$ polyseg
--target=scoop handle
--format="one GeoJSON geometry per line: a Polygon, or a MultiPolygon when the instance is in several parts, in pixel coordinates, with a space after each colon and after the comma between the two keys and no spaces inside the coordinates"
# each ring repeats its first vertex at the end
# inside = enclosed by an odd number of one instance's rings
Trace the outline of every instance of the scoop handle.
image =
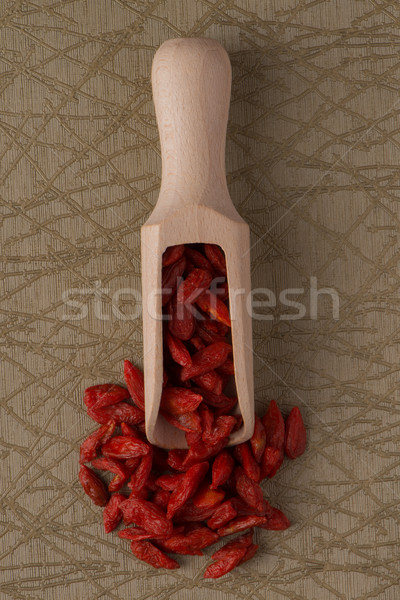
{"type": "Polygon", "coordinates": [[[160,137],[162,158],[162,182],[158,204],[166,203],[178,208],[180,204],[201,204],[213,207],[219,210],[228,209],[231,202],[227,188],[225,172],[225,141],[230,99],[231,81],[231,67],[228,55],[222,46],[215,40],[202,38],[180,38],[168,40],[158,49],[153,60],[152,73],[153,95],[160,137]]]}

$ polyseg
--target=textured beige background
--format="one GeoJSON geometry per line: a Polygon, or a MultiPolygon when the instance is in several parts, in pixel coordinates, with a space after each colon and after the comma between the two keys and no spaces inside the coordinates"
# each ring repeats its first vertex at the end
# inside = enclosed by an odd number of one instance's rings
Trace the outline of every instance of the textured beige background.
{"type": "Polygon", "coordinates": [[[399,38],[400,3],[380,0],[215,0],[151,2],[127,0],[2,1],[0,11],[0,127],[2,243],[1,314],[1,524],[0,598],[25,600],[164,599],[345,600],[394,600],[399,598],[399,343],[400,339],[399,270],[399,38]],[[77,482],[79,444],[92,425],[82,409],[81,394],[87,384],[120,379],[123,357],[142,358],[141,320],[123,320],[112,317],[111,295],[122,286],[140,289],[139,229],[155,203],[160,180],[160,158],[149,77],[153,52],[165,39],[182,36],[204,36],[219,39],[230,53],[234,79],[227,148],[227,168],[231,197],[252,228],[252,274],[254,287],[269,286],[277,295],[285,287],[309,287],[310,276],[317,276],[319,286],[332,286],[340,295],[340,319],[333,320],[329,301],[320,301],[320,319],[281,320],[285,308],[278,304],[272,320],[254,322],[255,377],[258,412],[275,396],[285,411],[299,403],[304,413],[310,439],[306,455],[285,467],[265,489],[273,502],[285,510],[294,523],[283,533],[258,532],[261,550],[254,560],[217,582],[200,578],[209,556],[183,558],[180,572],[156,572],[132,558],[127,545],[115,535],[103,535],[100,510],[90,505],[77,482]],[[74,287],[88,314],[81,320],[64,320],[63,293],[74,287]],[[94,293],[96,284],[105,288],[100,319],[94,293]]]}

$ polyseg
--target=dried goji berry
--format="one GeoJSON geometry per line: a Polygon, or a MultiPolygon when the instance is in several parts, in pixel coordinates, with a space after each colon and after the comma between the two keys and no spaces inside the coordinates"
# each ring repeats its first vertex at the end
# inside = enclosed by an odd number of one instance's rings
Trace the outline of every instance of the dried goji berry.
{"type": "Polygon", "coordinates": [[[271,400],[268,410],[262,419],[262,422],[264,426],[266,435],[266,445],[283,450],[285,435],[285,427],[283,418],[275,400],[271,400]]]}
{"type": "Polygon", "coordinates": [[[156,490],[152,496],[151,501],[165,511],[167,510],[168,502],[169,502],[170,492],[166,490],[162,489],[158,489],[160,490],[156,490]]]}
{"type": "Polygon", "coordinates": [[[223,500],[225,496],[224,490],[220,489],[211,489],[210,485],[207,481],[205,484],[203,483],[192,499],[193,505],[197,507],[202,508],[210,507],[219,505],[223,500]]]}
{"type": "Polygon", "coordinates": [[[160,487],[164,490],[172,491],[176,488],[178,484],[180,484],[184,476],[184,473],[173,473],[175,474],[169,473],[171,474],[165,474],[161,476],[156,479],[156,485],[160,487]]]}
{"type": "Polygon", "coordinates": [[[96,469],[100,470],[109,471],[116,475],[109,484],[108,489],[111,492],[117,491],[122,487],[129,477],[130,471],[123,462],[107,457],[100,457],[92,461],[92,466],[96,469]]]}
{"type": "Polygon", "coordinates": [[[97,409],[91,408],[87,410],[89,416],[95,421],[101,424],[105,424],[112,420],[113,420],[118,424],[125,422],[129,424],[138,424],[145,420],[144,412],[136,406],[134,406],[122,401],[117,404],[97,409]]]}
{"type": "Polygon", "coordinates": [[[192,378],[193,383],[198,386],[202,390],[209,391],[216,394],[221,394],[223,386],[223,381],[221,376],[214,370],[207,371],[208,372],[192,378]]]}
{"type": "Polygon", "coordinates": [[[99,506],[105,506],[107,503],[109,498],[109,494],[105,485],[101,480],[94,472],[93,470],[86,466],[82,465],[79,472],[79,479],[84,490],[87,495],[89,496],[93,503],[99,506]]]}
{"type": "Polygon", "coordinates": [[[84,440],[80,447],[80,463],[89,462],[95,458],[99,449],[101,445],[107,442],[112,436],[115,430],[116,424],[115,422],[111,420],[107,424],[103,425],[90,435],[84,440]]]}
{"type": "Polygon", "coordinates": [[[260,545],[256,544],[251,544],[247,549],[245,554],[238,564],[239,565],[240,565],[246,562],[252,558],[253,558],[257,551],[260,545]]]}
{"type": "MultiPolygon", "coordinates": [[[[193,336],[195,329],[195,321],[191,307],[188,308],[185,304],[177,302],[176,296],[173,296],[168,305],[168,312],[170,319],[168,323],[168,327],[171,333],[177,338],[184,341],[188,340],[193,336]]],[[[189,365],[183,368],[189,368],[189,365]]]]}
{"type": "Polygon", "coordinates": [[[133,497],[130,497],[121,504],[121,508],[123,515],[124,523],[129,524],[133,523],[144,528],[151,533],[158,534],[171,535],[173,529],[173,525],[171,521],[160,507],[153,503],[148,501],[133,497]]]}
{"type": "Polygon", "coordinates": [[[186,456],[182,464],[183,468],[185,469],[196,463],[206,460],[217,454],[221,450],[226,446],[227,438],[219,440],[215,445],[205,444],[202,440],[192,445],[187,452],[186,456]]]}
{"type": "Polygon", "coordinates": [[[185,244],[180,244],[182,245],[177,245],[168,247],[164,252],[162,258],[162,267],[168,266],[172,264],[178,260],[183,256],[185,249],[185,244]]]}
{"type": "Polygon", "coordinates": [[[122,460],[147,455],[150,451],[150,447],[146,442],[128,437],[122,436],[115,436],[102,446],[102,451],[105,456],[122,460]]]}
{"type": "Polygon", "coordinates": [[[204,441],[212,446],[216,444],[221,440],[225,440],[229,436],[233,429],[236,424],[236,417],[227,415],[225,416],[220,416],[216,419],[210,434],[203,438],[204,441]]]}
{"type": "Polygon", "coordinates": [[[217,529],[225,525],[237,516],[237,512],[233,505],[232,500],[227,500],[218,506],[212,516],[207,522],[208,527],[212,529],[217,529]]]}
{"type": "Polygon", "coordinates": [[[252,436],[250,440],[250,444],[255,458],[257,462],[260,462],[266,445],[266,434],[264,426],[260,418],[255,414],[255,422],[254,431],[252,436]]]}
{"type": "Polygon", "coordinates": [[[187,366],[191,364],[192,360],[190,354],[188,350],[184,344],[181,339],[175,338],[165,327],[164,332],[164,337],[169,351],[173,360],[177,363],[182,366],[187,366]]]}
{"type": "Polygon", "coordinates": [[[230,411],[236,406],[237,402],[237,397],[229,397],[223,394],[217,394],[211,391],[203,390],[194,390],[199,392],[203,397],[204,402],[208,405],[213,407],[217,409],[222,409],[230,411]]]}
{"type": "Polygon", "coordinates": [[[233,452],[236,459],[242,466],[247,476],[251,479],[256,482],[260,482],[260,468],[257,462],[254,457],[249,444],[246,442],[237,445],[234,449],[233,452]]]}
{"type": "Polygon", "coordinates": [[[291,524],[289,520],[283,512],[276,508],[272,508],[272,513],[267,516],[266,524],[260,525],[261,528],[269,530],[275,530],[275,531],[287,529],[291,524]]]}
{"type": "Polygon", "coordinates": [[[107,533],[109,533],[115,529],[118,525],[122,519],[121,504],[127,499],[124,495],[120,493],[114,493],[111,497],[103,511],[103,519],[105,531],[107,533]]]}
{"type": "Polygon", "coordinates": [[[167,510],[167,516],[170,520],[178,509],[182,507],[186,502],[186,501],[193,496],[208,470],[209,467],[208,462],[201,462],[190,467],[186,472],[182,480],[171,494],[167,510]]]}
{"type": "Polygon", "coordinates": [[[131,476],[128,486],[132,491],[132,493],[136,495],[140,494],[145,487],[149,479],[151,472],[152,467],[153,455],[152,447],[150,445],[150,452],[146,455],[141,458],[140,463],[135,471],[131,476]]]}
{"type": "Polygon", "coordinates": [[[139,409],[143,411],[145,410],[144,389],[144,380],[142,371],[133,365],[129,360],[124,360],[124,377],[132,400],[139,409]]]}
{"type": "Polygon", "coordinates": [[[128,399],[130,395],[128,390],[117,384],[99,384],[90,387],[85,390],[84,397],[84,402],[87,408],[101,408],[105,406],[117,404],[121,401],[128,399]]]}
{"type": "Polygon", "coordinates": [[[261,479],[264,479],[266,477],[272,478],[277,472],[282,464],[284,458],[284,454],[282,449],[274,448],[270,446],[266,446],[263,453],[260,466],[261,468],[261,479]]]}
{"type": "Polygon", "coordinates": [[[196,267],[204,269],[210,272],[212,271],[212,266],[209,260],[200,252],[194,248],[187,246],[185,248],[185,255],[196,267]]]}
{"type": "Polygon", "coordinates": [[[205,290],[196,300],[196,304],[203,312],[207,313],[216,320],[221,322],[229,327],[231,326],[231,322],[228,309],[224,302],[209,290],[205,290]]]}
{"type": "Polygon", "coordinates": [[[215,489],[224,484],[228,480],[232,473],[234,466],[234,460],[231,455],[227,450],[222,450],[215,458],[212,467],[212,478],[211,489],[215,489]]]}
{"type": "Polygon", "coordinates": [[[214,244],[204,244],[204,249],[206,256],[216,270],[226,275],[226,263],[224,254],[220,247],[214,244]]]}
{"type": "Polygon", "coordinates": [[[224,526],[218,529],[217,532],[221,537],[235,533],[237,533],[256,526],[261,526],[267,524],[267,518],[263,516],[251,515],[250,516],[240,517],[236,518],[229,522],[224,526]]]}
{"type": "Polygon", "coordinates": [[[185,257],[183,256],[179,260],[168,266],[162,269],[162,305],[164,306],[171,298],[176,290],[179,281],[182,276],[185,269],[186,264],[185,257]]]}
{"type": "Polygon", "coordinates": [[[210,272],[206,270],[198,268],[194,268],[189,274],[180,284],[177,290],[177,301],[186,304],[192,304],[210,285],[212,280],[212,276],[210,272]]]}
{"type": "Polygon", "coordinates": [[[187,456],[188,451],[181,449],[173,449],[168,451],[167,463],[168,467],[172,468],[173,470],[180,471],[185,471],[187,466],[184,466],[184,462],[187,456]]]}
{"type": "Polygon", "coordinates": [[[203,578],[217,578],[221,577],[229,572],[235,568],[241,561],[244,557],[246,553],[247,548],[240,548],[233,551],[228,555],[222,558],[208,566],[204,573],[203,578]]]}
{"type": "Polygon", "coordinates": [[[182,382],[212,370],[224,363],[232,349],[231,345],[224,342],[218,342],[208,346],[194,354],[192,358],[192,364],[186,367],[183,367],[181,374],[182,382]]]}
{"type": "Polygon", "coordinates": [[[300,456],[304,453],[306,445],[306,432],[303,420],[299,409],[296,405],[292,409],[286,421],[285,451],[285,452],[289,459],[294,459],[300,456]]]}
{"type": "Polygon", "coordinates": [[[217,542],[219,538],[218,534],[207,527],[198,527],[188,532],[180,534],[176,534],[165,540],[163,544],[164,548],[172,552],[180,554],[202,554],[199,551],[217,542]]]}
{"type": "Polygon", "coordinates": [[[174,426],[186,432],[201,432],[201,421],[199,416],[196,411],[190,412],[183,414],[179,414],[174,416],[165,411],[161,410],[159,411],[167,421],[174,426]]]}
{"type": "Polygon", "coordinates": [[[156,568],[176,569],[180,567],[179,563],[167,555],[149,541],[144,540],[142,541],[131,541],[131,551],[137,558],[147,563],[156,568]]]}
{"type": "Polygon", "coordinates": [[[195,411],[202,401],[202,396],[189,389],[177,387],[166,387],[163,391],[160,405],[163,410],[174,416],[182,415],[186,413],[195,411]]]}
{"type": "Polygon", "coordinates": [[[176,512],[174,516],[174,522],[199,522],[208,520],[214,513],[217,507],[206,507],[200,508],[194,506],[190,499],[185,505],[176,512]]]}
{"type": "Polygon", "coordinates": [[[234,539],[222,546],[219,550],[212,554],[211,558],[214,560],[218,560],[226,557],[233,551],[243,548],[247,549],[252,544],[253,538],[253,530],[252,530],[234,539]]]}
{"type": "Polygon", "coordinates": [[[228,358],[219,368],[218,366],[218,372],[222,374],[231,376],[235,374],[234,364],[232,359],[228,358]]]}
{"type": "Polygon", "coordinates": [[[258,483],[255,482],[247,476],[242,467],[236,467],[234,473],[235,477],[236,489],[239,495],[245,502],[259,511],[262,511],[264,507],[264,502],[263,493],[258,483]]]}

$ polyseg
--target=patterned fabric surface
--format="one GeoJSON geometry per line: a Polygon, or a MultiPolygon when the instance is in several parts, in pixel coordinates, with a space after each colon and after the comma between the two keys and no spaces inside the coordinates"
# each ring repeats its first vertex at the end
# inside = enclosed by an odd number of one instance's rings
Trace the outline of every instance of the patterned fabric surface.
{"type": "Polygon", "coordinates": [[[0,7],[1,247],[1,548],[0,581],[1,598],[22,600],[151,598],[180,600],[249,598],[256,600],[394,600],[399,598],[399,414],[398,351],[400,339],[399,247],[399,4],[390,2],[353,0],[154,0],[3,0],[0,7]],[[259,415],[274,397],[286,415],[294,404],[301,407],[309,434],[308,450],[298,461],[287,461],[275,479],[263,486],[272,503],[284,510],[294,524],[287,532],[256,532],[260,550],[254,559],[218,581],[201,578],[211,555],[182,558],[179,572],[156,571],[132,557],[127,541],[103,533],[100,509],[89,502],[77,480],[79,444],[93,427],[82,406],[83,388],[98,382],[121,381],[124,357],[142,363],[142,319],[129,317],[138,308],[121,289],[140,290],[140,229],[156,202],[162,169],[150,81],[151,62],[156,49],[165,39],[184,36],[213,37],[229,51],[234,73],[226,158],[229,188],[235,205],[252,229],[252,287],[269,289],[276,296],[276,307],[259,309],[263,318],[254,319],[256,408],[259,415]],[[316,308],[311,302],[315,286],[332,290],[319,296],[316,308]],[[305,309],[285,303],[284,294],[305,309]],[[339,315],[330,294],[339,299],[339,315]]]}

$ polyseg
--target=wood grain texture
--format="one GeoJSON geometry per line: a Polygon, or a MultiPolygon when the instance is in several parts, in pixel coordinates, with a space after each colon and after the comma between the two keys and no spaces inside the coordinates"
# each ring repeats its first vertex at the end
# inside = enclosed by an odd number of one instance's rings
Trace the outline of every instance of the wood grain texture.
{"type": "Polygon", "coordinates": [[[400,476],[398,441],[400,437],[398,362],[399,330],[399,138],[398,9],[396,3],[326,0],[240,0],[185,2],[178,0],[100,0],[6,1],[0,3],[1,86],[0,90],[1,318],[0,495],[1,519],[0,600],[146,600],[156,593],[159,600],[398,600],[400,575],[398,556],[400,476]],[[268,288],[276,295],[276,307],[257,311],[269,318],[253,320],[256,413],[261,415],[274,396],[285,414],[297,403],[304,414],[310,444],[298,461],[287,461],[275,479],[262,485],[271,502],[286,512],[294,525],[285,532],[256,532],[260,550],[254,559],[220,580],[204,582],[201,576],[212,550],[203,557],[184,557],[179,572],[154,572],[132,557],[128,543],[102,532],[101,511],[89,504],[78,483],[78,445],[95,426],[86,415],[82,401],[83,388],[98,382],[121,381],[123,358],[143,363],[143,343],[140,308],[133,295],[141,290],[140,229],[155,207],[160,188],[161,160],[150,78],[152,58],[163,40],[185,36],[216,38],[227,50],[232,66],[232,93],[227,134],[226,157],[228,188],[237,210],[251,228],[251,274],[253,288],[268,288]],[[310,276],[317,276],[318,288],[332,287],[340,294],[340,319],[333,319],[329,295],[318,299],[318,320],[309,317],[310,276]],[[281,318],[297,311],[279,302],[280,291],[290,288],[301,290],[290,297],[306,304],[306,315],[295,321],[281,318]],[[70,290],[80,307],[64,304],[70,290]]]}
{"type": "Polygon", "coordinates": [[[159,198],[153,212],[141,230],[143,338],[146,415],[146,433],[151,442],[164,448],[188,448],[184,433],[171,425],[159,413],[163,375],[163,356],[161,308],[161,260],[163,251],[169,246],[185,243],[211,243],[220,245],[225,253],[230,299],[231,326],[236,389],[239,409],[243,419],[243,426],[230,436],[229,445],[246,442],[254,431],[254,399],[251,313],[245,304],[251,290],[250,271],[250,229],[234,207],[227,188],[225,170],[225,141],[231,86],[231,69],[228,54],[216,40],[185,38],[166,41],[155,55],[152,68],[152,86],[162,153],[162,178],[159,198]]]}

